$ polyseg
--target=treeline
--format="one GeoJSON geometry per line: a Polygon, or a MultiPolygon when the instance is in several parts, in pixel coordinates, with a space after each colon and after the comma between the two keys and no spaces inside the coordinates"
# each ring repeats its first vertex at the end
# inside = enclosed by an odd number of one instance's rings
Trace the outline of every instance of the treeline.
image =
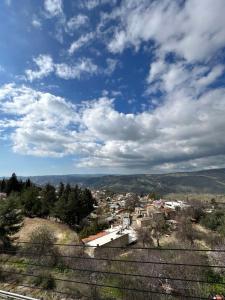
{"type": "Polygon", "coordinates": [[[11,208],[19,209],[23,216],[32,217],[42,217],[40,218],[54,217],[58,219],[72,227],[80,224],[80,222],[92,212],[94,208],[95,201],[89,189],[82,189],[77,186],[72,187],[68,184],[65,186],[62,182],[57,190],[53,185],[47,184],[43,187],[39,187],[32,183],[29,179],[24,182],[18,179],[15,173],[8,179],[4,179],[0,181],[0,191],[7,194],[6,202],[10,202],[11,208]]]}
{"type": "Polygon", "coordinates": [[[8,179],[4,179],[0,180],[0,192],[5,193],[8,195],[10,195],[12,192],[19,193],[23,190],[28,188],[32,186],[33,185],[30,180],[31,179],[27,179],[24,183],[22,180],[18,180],[18,179],[15,173],[13,173],[11,177],[8,179]]]}

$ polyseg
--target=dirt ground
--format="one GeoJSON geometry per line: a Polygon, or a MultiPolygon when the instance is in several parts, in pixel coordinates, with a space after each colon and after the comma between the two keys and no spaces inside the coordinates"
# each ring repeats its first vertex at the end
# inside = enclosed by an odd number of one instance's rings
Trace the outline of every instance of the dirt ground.
{"type": "Polygon", "coordinates": [[[36,229],[41,226],[45,226],[49,228],[54,234],[57,240],[57,243],[73,243],[78,242],[78,237],[77,233],[68,227],[67,225],[59,223],[55,221],[47,219],[35,218],[25,218],[24,221],[23,226],[20,230],[14,237],[16,241],[26,241],[28,240],[31,233],[36,229]]]}

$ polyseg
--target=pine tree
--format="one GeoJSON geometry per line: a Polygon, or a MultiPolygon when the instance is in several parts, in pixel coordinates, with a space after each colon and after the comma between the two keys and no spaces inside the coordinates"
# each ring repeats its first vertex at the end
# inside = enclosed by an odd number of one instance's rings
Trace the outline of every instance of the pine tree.
{"type": "Polygon", "coordinates": [[[10,196],[6,201],[1,201],[0,204],[0,245],[1,245],[3,249],[5,249],[9,247],[11,243],[10,238],[10,236],[16,233],[20,228],[22,224],[22,216],[21,212],[18,208],[18,204],[17,206],[18,200],[14,196],[10,196]]]}
{"type": "Polygon", "coordinates": [[[39,192],[37,188],[35,187],[29,187],[24,190],[21,195],[21,202],[22,208],[24,215],[30,217],[34,217],[36,216],[41,217],[42,213],[42,203],[40,198],[39,200],[39,192]]]}
{"type": "Polygon", "coordinates": [[[0,192],[6,192],[6,182],[4,178],[0,183],[0,192]]]}
{"type": "Polygon", "coordinates": [[[25,189],[29,188],[33,185],[32,184],[29,178],[28,178],[25,183],[25,189]]]}
{"type": "Polygon", "coordinates": [[[61,182],[60,183],[58,191],[58,198],[59,198],[63,195],[65,188],[64,184],[61,182]]]}
{"type": "Polygon", "coordinates": [[[11,177],[7,180],[6,188],[6,192],[8,195],[12,192],[20,192],[22,188],[22,186],[20,182],[19,182],[15,173],[13,173],[11,177]]]}
{"type": "Polygon", "coordinates": [[[56,198],[55,187],[49,184],[46,184],[46,185],[42,191],[42,216],[45,217],[49,216],[52,212],[53,214],[54,206],[55,204],[57,199],[56,198]]]}

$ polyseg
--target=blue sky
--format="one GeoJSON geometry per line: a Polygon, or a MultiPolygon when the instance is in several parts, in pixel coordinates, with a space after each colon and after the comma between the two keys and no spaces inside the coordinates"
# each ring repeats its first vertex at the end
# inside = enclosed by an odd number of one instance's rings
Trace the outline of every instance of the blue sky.
{"type": "Polygon", "coordinates": [[[144,0],[85,0],[81,1],[57,0],[2,0],[0,4],[1,25],[0,30],[0,176],[8,175],[14,171],[20,175],[58,174],[79,173],[147,173],[181,171],[225,167],[225,117],[224,57],[225,49],[225,6],[223,0],[154,1],[144,0]]]}

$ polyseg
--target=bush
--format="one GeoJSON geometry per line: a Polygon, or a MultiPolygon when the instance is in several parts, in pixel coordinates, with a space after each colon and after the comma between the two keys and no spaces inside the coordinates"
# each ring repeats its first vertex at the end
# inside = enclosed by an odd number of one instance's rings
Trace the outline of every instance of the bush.
{"type": "Polygon", "coordinates": [[[36,277],[33,280],[33,284],[36,286],[38,286],[46,290],[50,290],[55,288],[56,284],[54,277],[49,273],[48,272],[45,272],[41,273],[36,277]]]}
{"type": "Polygon", "coordinates": [[[59,261],[59,254],[58,250],[54,244],[56,241],[56,239],[53,233],[45,226],[41,226],[34,230],[31,234],[28,242],[24,250],[25,250],[25,254],[26,256],[30,256],[36,260],[38,260],[38,262],[43,264],[47,264],[51,266],[55,266],[59,261]]]}
{"type": "Polygon", "coordinates": [[[203,219],[202,217],[201,224],[205,227],[214,231],[224,231],[221,229],[223,229],[225,222],[225,216],[223,212],[219,211],[216,211],[210,214],[205,215],[203,219]]]}
{"type": "Polygon", "coordinates": [[[0,266],[0,282],[3,282],[5,280],[5,276],[2,266],[0,266]]]}

